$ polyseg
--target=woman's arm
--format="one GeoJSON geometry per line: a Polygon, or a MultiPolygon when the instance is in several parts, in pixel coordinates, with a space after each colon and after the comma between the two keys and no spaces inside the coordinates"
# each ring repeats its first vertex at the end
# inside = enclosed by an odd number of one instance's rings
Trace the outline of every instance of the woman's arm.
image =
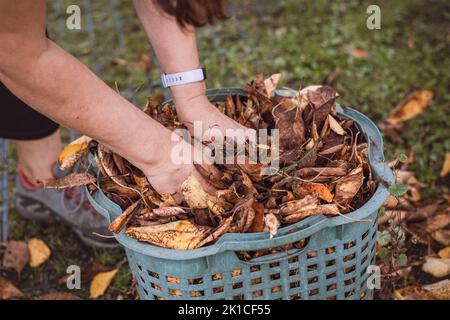
{"type": "MultiPolygon", "coordinates": [[[[182,29],[174,17],[164,13],[155,4],[153,0],[134,0],[133,2],[141,22],[153,47],[164,73],[173,73],[192,70],[200,67],[195,31],[194,27],[187,25],[182,29]]],[[[219,127],[224,130],[242,128],[241,126],[218,111],[208,100],[205,94],[205,81],[190,84],[171,87],[171,91],[175,101],[178,117],[191,129],[191,124],[195,121],[202,121],[204,130],[213,127],[219,127]]]]}
{"type": "Polygon", "coordinates": [[[0,80],[17,96],[38,111],[59,123],[65,126],[86,134],[105,144],[114,151],[123,156],[146,173],[151,182],[159,192],[175,192],[181,183],[192,170],[192,165],[174,165],[170,159],[171,143],[171,132],[149,117],[110,88],[81,63],[54,43],[45,37],[46,13],[45,0],[34,1],[18,0],[12,2],[8,0],[0,0],[0,80]]]}

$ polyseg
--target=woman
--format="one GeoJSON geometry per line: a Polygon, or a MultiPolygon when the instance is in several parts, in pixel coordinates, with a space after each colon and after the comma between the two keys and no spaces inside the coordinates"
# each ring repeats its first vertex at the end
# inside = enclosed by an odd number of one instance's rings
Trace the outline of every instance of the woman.
{"type": "MultiPolygon", "coordinates": [[[[60,149],[59,124],[85,134],[99,141],[143,171],[152,185],[160,193],[178,193],[180,184],[192,173],[198,176],[192,164],[176,164],[171,161],[171,132],[149,117],[110,88],[79,61],[45,36],[46,22],[46,9],[45,0],[30,1],[24,0],[0,0],[0,82],[4,85],[0,90],[0,137],[14,139],[20,168],[17,182],[18,210],[22,215],[42,221],[47,221],[54,215],[71,225],[80,237],[87,243],[100,246],[109,246],[106,240],[93,237],[92,232],[105,233],[105,221],[92,215],[86,207],[71,211],[61,205],[61,197],[67,198],[67,194],[43,189],[34,182],[50,178],[62,173],[55,172],[53,165],[60,149]]],[[[205,94],[205,84],[201,73],[194,28],[224,17],[221,0],[134,0],[134,5],[146,33],[154,49],[169,83],[179,119],[187,123],[202,121],[203,128],[217,127],[221,130],[239,128],[239,125],[219,112],[208,100],[205,94]],[[171,80],[170,75],[181,73],[188,75],[187,80],[177,83],[178,76],[171,80]]]]}

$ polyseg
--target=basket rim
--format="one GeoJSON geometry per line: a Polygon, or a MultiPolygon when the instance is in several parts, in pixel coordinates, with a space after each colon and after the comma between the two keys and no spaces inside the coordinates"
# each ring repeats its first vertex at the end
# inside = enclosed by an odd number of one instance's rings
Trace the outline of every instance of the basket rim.
{"type": "MultiPolygon", "coordinates": [[[[388,186],[393,183],[395,179],[392,172],[384,159],[382,135],[375,124],[365,115],[354,109],[336,104],[336,110],[339,115],[354,121],[365,136],[368,144],[368,158],[375,177],[379,179],[378,185],[372,197],[360,208],[341,216],[328,218],[324,216],[312,216],[293,224],[280,228],[277,235],[269,240],[269,232],[247,233],[227,233],[221,236],[214,244],[199,248],[186,250],[173,249],[160,247],[152,244],[138,241],[126,235],[123,230],[118,234],[114,234],[118,242],[130,250],[149,256],[170,260],[189,260],[213,255],[228,250],[256,250],[264,248],[279,246],[305,238],[326,228],[352,223],[368,223],[356,221],[363,220],[380,208],[389,195],[388,186]]],[[[93,196],[85,188],[89,200],[97,210],[108,219],[111,220],[111,211],[116,216],[121,214],[122,210],[119,206],[107,198],[101,190],[96,190],[93,196]],[[108,210],[98,202],[107,202],[108,210]]],[[[246,94],[243,90],[237,88],[209,89],[208,96],[214,95],[214,99],[230,92],[237,94],[246,94]]]]}

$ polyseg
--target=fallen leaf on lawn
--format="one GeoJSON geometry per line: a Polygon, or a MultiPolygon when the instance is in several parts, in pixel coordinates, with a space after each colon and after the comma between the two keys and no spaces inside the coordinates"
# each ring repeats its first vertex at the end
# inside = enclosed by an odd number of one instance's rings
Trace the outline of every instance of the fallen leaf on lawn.
{"type": "Polygon", "coordinates": [[[141,200],[139,200],[135,202],[130,206],[110,224],[108,228],[110,232],[118,233],[123,229],[133,216],[141,202],[141,200]]]}
{"type": "Polygon", "coordinates": [[[387,119],[387,122],[391,124],[397,124],[404,121],[411,119],[422,113],[427,108],[428,104],[433,97],[433,92],[428,90],[418,90],[420,91],[415,91],[408,96],[396,106],[387,119]]]}
{"type": "Polygon", "coordinates": [[[436,241],[442,245],[446,246],[450,246],[450,230],[445,229],[441,229],[434,232],[431,235],[435,241],[436,241]]]}
{"type": "Polygon", "coordinates": [[[450,259],[450,246],[447,247],[442,249],[438,252],[438,255],[443,259],[450,259]]]}
{"type": "Polygon", "coordinates": [[[423,265],[421,270],[437,278],[441,278],[450,275],[450,259],[443,259],[431,257],[426,257],[426,261],[423,265]]]}
{"type": "Polygon", "coordinates": [[[34,297],[33,300],[81,300],[81,298],[71,293],[61,292],[52,292],[54,293],[50,293],[34,297]]]}
{"type": "Polygon", "coordinates": [[[65,170],[69,168],[73,167],[74,164],[86,154],[89,144],[93,139],[89,137],[84,135],[68,144],[60,153],[58,158],[58,162],[61,170],[65,170]]]}
{"type": "Polygon", "coordinates": [[[303,183],[297,183],[293,188],[294,193],[295,193],[302,196],[311,195],[315,196],[324,200],[330,203],[333,199],[333,195],[325,184],[313,183],[309,184],[303,183]]]}
{"type": "Polygon", "coordinates": [[[181,187],[182,192],[185,199],[190,208],[208,208],[208,195],[203,189],[200,183],[197,178],[191,175],[184,181],[181,187]]]}
{"type": "Polygon", "coordinates": [[[368,56],[368,52],[365,50],[361,48],[353,48],[351,51],[352,56],[356,58],[364,58],[368,56]]]}
{"type": "Polygon", "coordinates": [[[112,280],[118,271],[119,270],[118,268],[107,272],[103,272],[96,275],[93,279],[90,285],[90,298],[97,298],[104,294],[108,288],[112,280]]]}
{"type": "Polygon", "coordinates": [[[178,220],[180,221],[169,222],[169,223],[151,226],[137,227],[131,227],[127,229],[126,234],[131,236],[139,241],[143,241],[167,248],[176,249],[181,249],[183,250],[196,248],[210,231],[210,227],[196,225],[188,220],[178,220]]]}
{"type": "Polygon", "coordinates": [[[151,69],[152,65],[152,61],[150,56],[146,53],[142,53],[141,55],[138,63],[140,68],[144,71],[148,71],[151,69]]]}
{"type": "Polygon", "coordinates": [[[269,78],[268,78],[264,80],[264,85],[267,96],[270,97],[272,96],[273,92],[277,87],[279,81],[281,77],[281,74],[279,73],[271,75],[269,78]]]}
{"type": "Polygon", "coordinates": [[[394,299],[399,300],[450,300],[450,280],[447,279],[436,283],[423,286],[410,286],[394,291],[394,299]]]}
{"type": "Polygon", "coordinates": [[[3,258],[3,268],[13,268],[16,272],[20,274],[23,269],[29,261],[29,256],[28,247],[26,243],[21,241],[7,241],[5,252],[3,258]]]}
{"type": "Polygon", "coordinates": [[[51,254],[51,252],[48,246],[41,240],[36,238],[33,238],[28,241],[28,249],[30,258],[29,263],[32,268],[34,268],[38,267],[44,263],[46,261],[47,261],[51,254]]]}
{"type": "Polygon", "coordinates": [[[44,188],[51,189],[63,189],[75,187],[84,186],[92,183],[96,183],[96,178],[92,175],[88,173],[72,173],[59,179],[50,179],[43,181],[44,188]]]}
{"type": "Polygon", "coordinates": [[[14,298],[18,298],[23,297],[23,293],[9,281],[7,279],[0,277],[0,300],[6,300],[14,298]]]}
{"type": "Polygon", "coordinates": [[[336,134],[340,135],[344,135],[345,133],[345,132],[341,125],[337,122],[335,118],[329,114],[328,117],[329,125],[331,130],[335,132],[336,134]]]}
{"type": "Polygon", "coordinates": [[[273,238],[277,233],[280,226],[280,223],[278,219],[274,214],[270,213],[269,213],[264,216],[264,220],[265,224],[268,229],[270,234],[270,238],[273,238]]]}
{"type": "Polygon", "coordinates": [[[440,173],[440,177],[443,177],[447,175],[450,171],[450,152],[448,152],[447,154],[446,152],[445,160],[442,168],[440,173]]]}
{"type": "Polygon", "coordinates": [[[362,167],[358,167],[352,171],[346,176],[343,177],[337,182],[335,190],[335,201],[340,202],[344,202],[349,201],[356,195],[360,188],[363,182],[363,174],[362,167]]]}
{"type": "Polygon", "coordinates": [[[425,229],[427,233],[431,233],[437,230],[444,228],[449,224],[450,224],[450,215],[446,213],[442,213],[436,215],[432,217],[427,221],[425,225],[425,229]]]}

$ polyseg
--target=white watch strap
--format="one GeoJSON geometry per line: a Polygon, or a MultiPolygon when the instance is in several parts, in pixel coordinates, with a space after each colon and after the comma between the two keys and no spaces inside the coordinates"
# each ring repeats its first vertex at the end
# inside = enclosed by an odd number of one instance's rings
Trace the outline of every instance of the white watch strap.
{"type": "Polygon", "coordinates": [[[193,70],[184,72],[169,74],[161,74],[161,81],[164,88],[191,83],[201,81],[206,79],[206,72],[204,68],[200,68],[193,70]]]}

